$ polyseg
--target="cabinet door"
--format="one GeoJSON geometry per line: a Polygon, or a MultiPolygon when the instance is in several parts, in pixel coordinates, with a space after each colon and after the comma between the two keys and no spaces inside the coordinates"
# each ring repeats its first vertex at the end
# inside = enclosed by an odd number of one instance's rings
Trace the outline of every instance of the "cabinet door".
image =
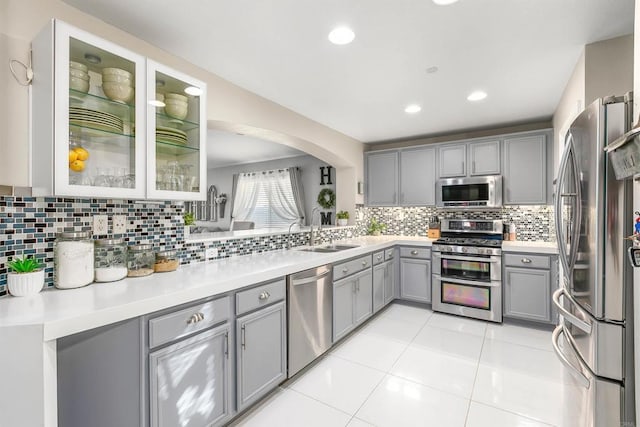
{"type": "Polygon", "coordinates": [[[500,154],[500,141],[489,141],[485,142],[469,143],[470,161],[470,175],[491,175],[500,174],[500,163],[501,159],[500,154]]]}
{"type": "Polygon", "coordinates": [[[503,204],[547,204],[547,172],[546,135],[535,135],[524,137],[505,139],[504,146],[503,204]]]}
{"type": "Polygon", "coordinates": [[[436,158],[436,152],[435,148],[422,148],[405,150],[400,152],[400,205],[407,206],[431,206],[435,205],[436,158]]]}
{"type": "Polygon", "coordinates": [[[207,196],[206,138],[207,132],[206,99],[206,84],[191,77],[150,60],[147,60],[147,148],[147,193],[149,197],[164,200],[206,200],[207,196]]]}
{"type": "Polygon", "coordinates": [[[400,285],[401,291],[401,298],[411,300],[422,302],[431,302],[431,262],[427,260],[422,260],[402,258],[400,262],[401,268],[401,281],[400,285]]]}
{"type": "Polygon", "coordinates": [[[284,301],[244,316],[236,320],[237,345],[237,408],[239,412],[273,389],[286,378],[286,311],[284,301]]]}
{"type": "Polygon", "coordinates": [[[394,151],[392,152],[366,153],[366,203],[370,206],[388,206],[397,205],[398,200],[397,196],[398,186],[398,153],[394,151]]]}
{"type": "Polygon", "coordinates": [[[336,342],[343,336],[353,329],[354,325],[354,314],[353,310],[354,304],[354,295],[356,287],[354,278],[348,278],[334,282],[333,287],[333,342],[336,342]]]}
{"type": "Polygon", "coordinates": [[[384,306],[385,302],[385,297],[386,263],[382,263],[384,264],[379,264],[373,267],[373,309],[374,313],[380,310],[384,306]]]}
{"type": "Polygon", "coordinates": [[[356,289],[354,305],[354,324],[357,325],[372,315],[373,311],[372,301],[373,299],[373,289],[372,270],[371,269],[359,274],[355,285],[356,289]]]}
{"type": "Polygon", "coordinates": [[[519,268],[505,267],[503,280],[504,288],[504,316],[536,321],[547,322],[551,322],[551,275],[549,270],[540,270],[519,268]]]}
{"type": "Polygon", "coordinates": [[[229,323],[198,334],[193,337],[149,354],[150,400],[150,423],[151,427],[203,426],[221,423],[230,416],[230,398],[229,394],[230,376],[229,349],[229,323]]]}
{"type": "Polygon", "coordinates": [[[395,279],[395,269],[393,261],[387,261],[385,267],[384,292],[384,303],[385,305],[389,303],[394,299],[395,279]]]}
{"type": "Polygon", "coordinates": [[[143,198],[145,194],[145,66],[144,57],[103,39],[56,20],[33,41],[33,59],[38,65],[38,78],[33,81],[32,146],[33,195],[82,196],[117,198],[143,198]],[[85,55],[91,55],[99,61],[88,61],[85,55]],[[119,79],[117,83],[111,79],[119,79]]]}
{"type": "Polygon", "coordinates": [[[439,148],[439,176],[442,178],[466,176],[466,145],[464,144],[457,145],[443,146],[439,148]]]}

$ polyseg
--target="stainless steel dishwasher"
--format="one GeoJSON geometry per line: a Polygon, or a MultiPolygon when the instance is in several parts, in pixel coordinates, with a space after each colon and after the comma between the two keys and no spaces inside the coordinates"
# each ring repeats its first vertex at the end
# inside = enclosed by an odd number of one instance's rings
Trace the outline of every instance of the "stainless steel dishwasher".
{"type": "Polygon", "coordinates": [[[294,274],[287,277],[288,336],[288,379],[294,375],[331,347],[332,343],[332,269],[329,264],[294,274]]]}

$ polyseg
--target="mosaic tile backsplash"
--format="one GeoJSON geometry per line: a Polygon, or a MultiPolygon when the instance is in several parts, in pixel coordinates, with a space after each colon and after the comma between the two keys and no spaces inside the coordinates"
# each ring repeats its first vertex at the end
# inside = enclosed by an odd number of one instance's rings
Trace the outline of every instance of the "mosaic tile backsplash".
{"type": "MultiPolygon", "coordinates": [[[[183,264],[205,262],[205,251],[209,248],[217,249],[216,259],[262,252],[309,244],[309,232],[298,232],[239,239],[232,239],[209,242],[185,242],[182,215],[184,211],[183,203],[170,201],[156,202],[84,198],[22,197],[0,197],[0,297],[6,294],[7,260],[31,254],[45,264],[45,286],[53,287],[53,244],[56,234],[61,231],[90,231],[92,227],[92,217],[97,214],[108,215],[110,223],[114,215],[127,215],[127,233],[123,235],[110,235],[98,237],[123,237],[127,242],[152,244],[155,250],[176,250],[183,264]]],[[[319,240],[323,243],[367,234],[367,226],[373,217],[388,226],[384,234],[408,235],[426,235],[429,217],[436,215],[442,218],[464,217],[484,219],[497,219],[516,224],[518,240],[536,240],[555,241],[552,210],[551,206],[510,206],[497,211],[456,213],[426,207],[406,208],[375,208],[358,205],[355,210],[356,226],[323,229],[319,234],[319,240]]]]}

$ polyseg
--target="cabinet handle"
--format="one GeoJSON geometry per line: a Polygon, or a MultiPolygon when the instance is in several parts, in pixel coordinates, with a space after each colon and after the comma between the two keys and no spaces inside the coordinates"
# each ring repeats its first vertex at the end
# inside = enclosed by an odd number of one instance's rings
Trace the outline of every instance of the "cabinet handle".
{"type": "Polygon", "coordinates": [[[472,161],[472,172],[475,173],[476,171],[476,162],[474,161],[472,161]]]}
{"type": "Polygon", "coordinates": [[[377,260],[381,260],[382,259],[382,255],[378,255],[377,258],[377,260]]]}
{"type": "Polygon", "coordinates": [[[347,272],[348,274],[349,269],[348,271],[348,267],[347,269],[346,267],[342,269],[342,272],[346,274],[347,272]]]}
{"type": "Polygon", "coordinates": [[[532,262],[532,260],[527,258],[522,258],[521,261],[523,263],[528,264],[532,262]]]}
{"type": "Polygon", "coordinates": [[[228,337],[229,333],[227,331],[225,334],[225,348],[224,353],[227,359],[229,356],[229,341],[228,337]]]}
{"type": "Polygon", "coordinates": [[[201,321],[204,320],[204,316],[205,317],[203,313],[197,312],[199,313],[195,313],[187,320],[187,324],[193,324],[201,321]]]}
{"type": "Polygon", "coordinates": [[[464,175],[465,168],[465,164],[463,160],[461,163],[461,170],[464,175]]]}
{"type": "Polygon", "coordinates": [[[365,260],[366,261],[362,261],[362,265],[365,266],[367,266],[367,261],[365,260]]]}
{"type": "Polygon", "coordinates": [[[241,343],[242,349],[244,349],[246,348],[245,337],[245,326],[244,324],[241,328],[241,343]]]}
{"type": "Polygon", "coordinates": [[[418,255],[418,251],[416,250],[412,250],[411,253],[411,255],[415,256],[418,255]]]}
{"type": "Polygon", "coordinates": [[[259,296],[259,300],[267,300],[270,296],[270,294],[268,292],[264,291],[265,292],[261,292],[259,296]]]}

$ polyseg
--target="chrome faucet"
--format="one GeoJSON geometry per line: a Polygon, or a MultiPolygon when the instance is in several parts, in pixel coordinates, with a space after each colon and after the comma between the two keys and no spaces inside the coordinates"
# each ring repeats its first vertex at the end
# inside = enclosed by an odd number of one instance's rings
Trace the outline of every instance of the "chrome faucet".
{"type": "MultiPolygon", "coordinates": [[[[315,213],[316,213],[320,214],[319,210],[316,206],[316,208],[313,208],[311,215],[310,228],[310,246],[314,246],[315,244],[316,238],[313,225],[315,213]]],[[[321,231],[322,229],[321,219],[319,219],[318,231],[321,231]]]]}
{"type": "Polygon", "coordinates": [[[291,230],[294,225],[299,225],[299,220],[296,220],[296,221],[290,224],[288,230],[288,234],[286,248],[289,249],[291,248],[291,230]]]}

